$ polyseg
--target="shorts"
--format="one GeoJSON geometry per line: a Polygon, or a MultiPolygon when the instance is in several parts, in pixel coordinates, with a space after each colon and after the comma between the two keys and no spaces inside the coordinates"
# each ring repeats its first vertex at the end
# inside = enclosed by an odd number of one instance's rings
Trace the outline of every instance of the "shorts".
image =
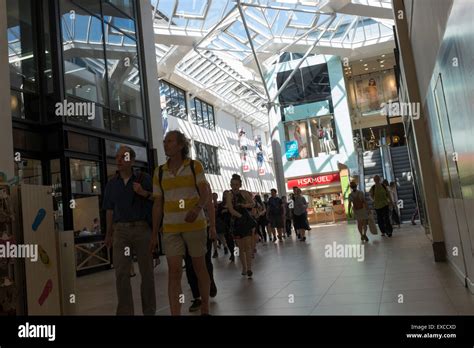
{"type": "Polygon", "coordinates": [[[355,220],[368,220],[368,212],[366,208],[365,207],[360,209],[355,210],[355,208],[353,211],[355,220]]]}
{"type": "Polygon", "coordinates": [[[283,228],[284,226],[282,216],[271,216],[270,214],[268,221],[272,228],[283,228]]]}
{"type": "Polygon", "coordinates": [[[186,248],[191,257],[197,257],[204,256],[207,251],[207,228],[202,230],[183,232],[173,232],[163,233],[162,240],[163,244],[163,248],[165,255],[169,257],[174,256],[184,256],[186,253],[186,248]]]}

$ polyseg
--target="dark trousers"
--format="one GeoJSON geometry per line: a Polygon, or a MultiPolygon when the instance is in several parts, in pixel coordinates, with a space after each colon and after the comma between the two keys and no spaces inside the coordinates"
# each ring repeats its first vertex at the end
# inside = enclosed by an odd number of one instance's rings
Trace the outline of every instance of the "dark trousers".
{"type": "Polygon", "coordinates": [[[287,236],[290,236],[291,235],[292,223],[291,219],[286,219],[286,232],[287,236]]]}
{"type": "Polygon", "coordinates": [[[384,207],[379,209],[374,209],[376,210],[377,218],[377,222],[382,234],[386,234],[391,235],[393,231],[392,224],[391,226],[389,212],[389,207],[388,205],[384,207]]]}
{"type": "MultiPolygon", "coordinates": [[[[191,289],[194,299],[199,298],[200,294],[197,275],[194,270],[192,262],[192,259],[186,249],[185,262],[185,266],[187,279],[191,289]]],[[[214,281],[213,274],[213,268],[211,254],[212,246],[212,242],[208,234],[207,245],[207,251],[205,255],[205,259],[208,272],[210,277],[211,283],[215,282],[214,281]]]]}
{"type": "Polygon", "coordinates": [[[258,220],[258,224],[257,229],[258,233],[262,239],[262,240],[266,242],[267,240],[267,234],[266,230],[267,222],[264,216],[262,219],[262,217],[258,220]]]}
{"type": "Polygon", "coordinates": [[[230,255],[234,255],[234,252],[235,244],[234,240],[232,236],[229,232],[225,232],[224,235],[226,241],[230,254],[230,255]]]}

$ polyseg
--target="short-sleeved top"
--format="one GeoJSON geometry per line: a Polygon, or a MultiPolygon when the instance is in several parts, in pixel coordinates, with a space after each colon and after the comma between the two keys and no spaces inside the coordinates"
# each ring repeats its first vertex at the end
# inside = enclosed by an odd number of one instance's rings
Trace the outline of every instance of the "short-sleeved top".
{"type": "Polygon", "coordinates": [[[352,191],[349,195],[348,200],[354,204],[355,200],[358,199],[362,201],[365,201],[365,196],[363,192],[359,190],[355,190],[357,191],[352,191]]]}
{"type": "Polygon", "coordinates": [[[102,208],[105,210],[113,210],[113,223],[124,222],[146,221],[151,223],[151,214],[153,202],[135,193],[133,189],[133,183],[139,181],[143,189],[149,192],[152,192],[152,183],[150,175],[143,173],[140,178],[133,174],[129,179],[126,185],[121,177],[117,175],[110,179],[106,186],[102,208]]]}
{"type": "Polygon", "coordinates": [[[374,208],[376,209],[380,209],[388,205],[389,198],[389,194],[387,189],[384,186],[380,185],[381,186],[374,185],[374,208]]]}
{"type": "Polygon", "coordinates": [[[156,168],[153,179],[153,193],[154,197],[159,197],[164,196],[163,217],[163,233],[170,233],[199,231],[207,228],[206,217],[202,209],[194,222],[190,223],[185,222],[186,214],[198,204],[200,197],[198,192],[196,186],[207,182],[204,173],[203,165],[198,161],[194,160],[194,170],[196,177],[196,183],[190,166],[191,160],[185,159],[182,165],[174,176],[171,172],[166,162],[163,166],[162,179],[162,191],[159,181],[159,168],[156,168]]]}
{"type": "Polygon", "coordinates": [[[306,213],[307,205],[307,203],[304,197],[295,195],[294,198],[294,206],[293,211],[294,215],[298,215],[299,216],[305,213],[306,213]]]}

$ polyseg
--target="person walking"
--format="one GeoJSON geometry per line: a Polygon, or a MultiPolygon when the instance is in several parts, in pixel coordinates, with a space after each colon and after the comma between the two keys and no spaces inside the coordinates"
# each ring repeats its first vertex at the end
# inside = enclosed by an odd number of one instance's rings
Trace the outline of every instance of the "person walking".
{"type": "Polygon", "coordinates": [[[279,242],[283,242],[283,229],[284,225],[285,211],[283,203],[281,199],[277,195],[277,189],[271,189],[271,196],[268,201],[267,217],[271,230],[273,237],[273,242],[276,242],[276,234],[275,229],[277,230],[279,242]]]}
{"type": "MultiPolygon", "coordinates": [[[[214,196],[211,194],[212,190],[208,184],[208,189],[209,199],[205,209],[205,214],[207,219],[208,227],[207,232],[208,230],[207,251],[205,257],[207,270],[211,281],[209,296],[212,298],[217,295],[217,287],[215,283],[211,256],[213,241],[209,235],[209,228],[212,224],[211,221],[215,221],[215,213],[214,196]]],[[[192,303],[189,309],[189,312],[194,312],[200,310],[202,303],[199,287],[198,279],[192,263],[192,259],[186,247],[185,264],[186,276],[193,295],[192,303]]]]}
{"type": "Polygon", "coordinates": [[[242,182],[240,176],[234,173],[231,180],[231,186],[232,190],[228,196],[227,194],[227,208],[232,216],[231,223],[231,231],[238,248],[242,269],[242,275],[247,276],[250,280],[253,276],[252,267],[252,258],[253,254],[252,245],[252,230],[257,226],[252,223],[254,221],[249,210],[250,210],[255,206],[251,194],[247,191],[241,190],[242,182]]]}
{"type": "Polygon", "coordinates": [[[257,205],[258,216],[257,220],[258,224],[257,228],[259,232],[258,233],[260,237],[261,237],[263,242],[267,242],[267,236],[266,227],[267,223],[266,218],[266,208],[264,203],[262,200],[260,195],[256,195],[255,197],[256,207],[257,205]]]}
{"type": "Polygon", "coordinates": [[[369,192],[372,199],[374,203],[374,208],[376,211],[378,224],[381,231],[382,236],[387,235],[390,237],[392,236],[393,229],[390,222],[389,213],[389,205],[391,201],[391,198],[389,193],[385,186],[381,184],[381,178],[377,174],[374,178],[375,183],[372,187],[369,192]]]}
{"type": "Polygon", "coordinates": [[[307,229],[309,229],[307,217],[307,210],[308,204],[305,199],[302,195],[302,190],[295,186],[293,189],[293,195],[294,199],[293,208],[293,224],[300,241],[305,242],[306,240],[305,233],[307,229]]]}
{"type": "MultiPolygon", "coordinates": [[[[208,238],[206,218],[203,211],[209,200],[209,191],[202,164],[189,158],[190,145],[188,140],[182,132],[176,130],[167,132],[164,141],[164,148],[167,158],[167,162],[156,169],[153,179],[153,188],[155,199],[153,207],[153,233],[149,248],[153,250],[158,242],[158,232],[161,219],[163,228],[162,242],[168,265],[168,293],[171,315],[175,316],[181,314],[181,304],[180,297],[182,293],[181,283],[182,273],[182,262],[187,250],[192,259],[192,264],[198,280],[199,291],[201,296],[201,315],[209,315],[209,307],[210,279],[205,260],[208,238]]],[[[216,238],[215,221],[210,220],[209,235],[211,240],[216,238]]]]}
{"type": "Polygon", "coordinates": [[[286,237],[289,238],[291,237],[292,221],[292,216],[290,207],[290,203],[287,201],[287,197],[283,195],[282,200],[283,204],[285,208],[285,227],[286,237]]]}
{"type": "Polygon", "coordinates": [[[390,214],[391,220],[393,225],[398,225],[398,228],[400,228],[401,221],[400,216],[400,211],[398,205],[398,197],[396,183],[392,181],[389,185],[388,189],[390,194],[392,203],[390,206],[390,214]]]}
{"type": "Polygon", "coordinates": [[[222,202],[219,202],[216,217],[216,223],[217,229],[222,231],[218,233],[223,233],[228,249],[230,253],[230,257],[229,260],[234,263],[235,259],[234,251],[235,247],[235,243],[230,230],[231,216],[227,207],[227,197],[230,193],[230,191],[226,190],[223,193],[223,197],[222,202]]]}
{"type": "Polygon", "coordinates": [[[116,164],[119,172],[107,183],[104,195],[103,208],[106,212],[106,222],[107,228],[106,232],[105,243],[108,248],[113,247],[113,262],[116,279],[116,288],[118,301],[116,315],[134,315],[134,304],[130,280],[133,264],[133,252],[136,254],[141,278],[141,294],[142,310],[144,315],[155,315],[156,309],[156,298],[155,291],[152,254],[148,249],[152,233],[150,228],[152,204],[152,183],[151,178],[147,173],[134,174],[132,169],[135,162],[135,151],[129,147],[121,146],[116,153],[116,164]]]}
{"type": "Polygon", "coordinates": [[[349,195],[349,199],[348,210],[349,216],[352,216],[352,212],[354,213],[354,217],[357,221],[357,225],[362,241],[369,241],[367,236],[368,218],[368,205],[363,192],[357,189],[357,183],[351,180],[350,187],[352,191],[349,195]]]}

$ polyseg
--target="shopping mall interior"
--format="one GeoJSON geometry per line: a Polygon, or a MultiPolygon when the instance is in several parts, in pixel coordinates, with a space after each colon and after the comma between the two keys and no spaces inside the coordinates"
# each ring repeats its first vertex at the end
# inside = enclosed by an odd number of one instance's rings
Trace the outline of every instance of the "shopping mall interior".
{"type": "MultiPolygon", "coordinates": [[[[243,190],[262,197],[275,189],[289,201],[284,218],[289,234],[276,240],[254,233],[253,278],[242,276],[239,255],[221,240],[207,249],[217,292],[210,300],[209,313],[220,315],[474,315],[474,149],[470,140],[474,135],[474,61],[474,27],[472,23],[474,1],[457,0],[0,0],[0,106],[0,189],[0,246],[39,246],[39,259],[8,255],[7,248],[0,248],[0,315],[116,315],[118,297],[113,252],[106,244],[107,212],[104,208],[107,183],[121,177],[115,154],[123,146],[134,151],[134,173],[156,174],[156,168],[167,161],[163,143],[169,131],[180,130],[190,141],[190,157],[202,163],[205,178],[220,202],[235,173],[241,176],[243,190]],[[388,181],[391,196],[389,224],[393,226],[393,235],[382,235],[372,191],[377,192],[376,176],[388,181]],[[360,240],[349,183],[355,182],[367,201],[368,241],[360,240]],[[304,238],[293,228],[293,193],[298,187],[306,202],[307,231],[304,238]]],[[[167,256],[163,252],[153,260],[157,315],[170,315],[167,256]]],[[[132,251],[130,277],[135,315],[142,315],[141,276],[136,249],[132,251]]],[[[192,292],[183,269],[181,314],[200,315],[192,292]]]]}

